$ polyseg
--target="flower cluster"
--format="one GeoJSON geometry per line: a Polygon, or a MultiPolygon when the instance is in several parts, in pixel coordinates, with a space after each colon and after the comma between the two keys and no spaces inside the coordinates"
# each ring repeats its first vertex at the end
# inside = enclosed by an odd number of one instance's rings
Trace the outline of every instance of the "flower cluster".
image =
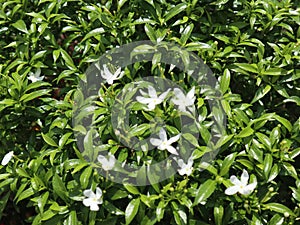
{"type": "MultiPolygon", "coordinates": [[[[185,95],[183,91],[178,88],[174,88],[173,93],[174,95],[171,101],[174,105],[178,106],[179,111],[184,112],[188,112],[187,109],[192,110],[195,100],[195,87],[194,87],[185,95]]],[[[147,110],[153,110],[155,107],[163,102],[171,90],[169,89],[158,96],[158,95],[154,87],[150,86],[148,88],[148,93],[145,92],[140,90],[141,95],[143,96],[138,96],[137,95],[136,100],[141,103],[147,105],[147,110]]]]}

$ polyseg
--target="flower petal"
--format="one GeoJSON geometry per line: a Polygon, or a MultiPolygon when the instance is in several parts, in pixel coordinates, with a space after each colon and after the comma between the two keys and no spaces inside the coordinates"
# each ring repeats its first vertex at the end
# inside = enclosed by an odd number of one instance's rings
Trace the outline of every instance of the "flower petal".
{"type": "Polygon", "coordinates": [[[162,127],[159,132],[159,136],[162,141],[166,141],[167,140],[167,136],[166,132],[162,127]]]}
{"type": "Polygon", "coordinates": [[[99,199],[102,197],[102,191],[98,186],[96,189],[96,198],[99,199]]]}
{"type": "Polygon", "coordinates": [[[93,211],[98,211],[99,209],[99,205],[98,207],[97,203],[93,203],[95,204],[90,205],[90,210],[93,211]]]}
{"type": "Polygon", "coordinates": [[[155,146],[159,146],[162,142],[162,140],[155,138],[150,138],[150,143],[155,146]]]}
{"type": "Polygon", "coordinates": [[[186,97],[190,100],[194,102],[195,98],[194,96],[195,92],[195,87],[193,86],[192,88],[188,93],[186,97]]]}
{"type": "Polygon", "coordinates": [[[168,144],[171,144],[179,140],[179,139],[181,135],[182,134],[179,134],[173,137],[168,140],[168,144]]]}
{"type": "Polygon", "coordinates": [[[241,183],[244,185],[242,186],[246,186],[248,184],[249,176],[248,172],[244,169],[243,168],[243,172],[241,176],[241,183]]]}
{"type": "Polygon", "coordinates": [[[174,88],[174,92],[173,90],[175,96],[177,99],[181,99],[185,98],[185,96],[182,90],[178,88],[174,88]]]}
{"type": "Polygon", "coordinates": [[[7,165],[12,158],[14,154],[14,153],[15,152],[11,151],[7,153],[2,160],[1,165],[3,166],[7,165]]]}
{"type": "Polygon", "coordinates": [[[253,191],[257,185],[257,183],[255,182],[253,183],[252,183],[246,186],[241,190],[240,191],[241,194],[246,195],[247,195],[253,192],[253,191]]]}
{"type": "Polygon", "coordinates": [[[194,161],[193,162],[193,157],[191,155],[188,160],[188,164],[186,165],[191,166],[192,166],[194,161]]]}
{"type": "Polygon", "coordinates": [[[94,193],[91,189],[86,189],[88,190],[84,190],[83,194],[87,197],[89,198],[93,198],[96,197],[94,193]]]}
{"type": "Polygon", "coordinates": [[[163,93],[159,96],[159,100],[160,98],[162,102],[168,94],[170,90],[169,88],[168,90],[163,93]]]}
{"type": "Polygon", "coordinates": [[[231,180],[232,184],[239,186],[243,185],[242,184],[240,180],[235,176],[234,175],[230,177],[230,182],[231,180]]]}
{"type": "Polygon", "coordinates": [[[83,200],[83,204],[87,207],[88,207],[94,204],[94,202],[91,198],[87,198],[83,200]]]}
{"type": "Polygon", "coordinates": [[[141,96],[137,96],[136,99],[137,101],[143,104],[148,104],[153,101],[151,98],[146,98],[141,96]]]}
{"type": "Polygon", "coordinates": [[[149,86],[148,89],[148,93],[151,98],[157,98],[157,94],[155,89],[153,88],[155,87],[149,86]]]}
{"type": "Polygon", "coordinates": [[[166,148],[168,152],[169,152],[175,155],[179,155],[175,148],[172,146],[167,146],[166,148]]]}
{"type": "Polygon", "coordinates": [[[235,185],[231,187],[230,187],[225,190],[225,194],[228,195],[232,195],[236,194],[239,190],[239,187],[235,185]]]}
{"type": "Polygon", "coordinates": [[[180,158],[177,162],[179,167],[182,168],[183,168],[185,164],[183,160],[181,159],[180,158]]]}

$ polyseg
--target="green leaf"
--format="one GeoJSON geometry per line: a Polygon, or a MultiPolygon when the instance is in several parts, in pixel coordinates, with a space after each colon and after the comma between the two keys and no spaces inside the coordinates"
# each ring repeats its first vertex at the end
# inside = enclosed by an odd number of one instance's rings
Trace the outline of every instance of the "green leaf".
{"type": "Polygon", "coordinates": [[[157,37],[155,32],[153,28],[148,24],[147,25],[146,23],[144,28],[147,35],[152,42],[156,42],[157,41],[157,37]]]}
{"type": "Polygon", "coordinates": [[[249,136],[253,134],[254,132],[254,130],[249,126],[248,126],[242,130],[239,134],[234,137],[239,138],[244,138],[249,136]]]}
{"type": "Polygon", "coordinates": [[[95,36],[100,35],[106,32],[105,31],[102,27],[98,28],[97,28],[93,30],[92,30],[87,34],[85,36],[82,41],[82,42],[85,41],[85,40],[95,36]]]}
{"type": "Polygon", "coordinates": [[[187,4],[185,3],[181,3],[179,4],[174,7],[166,14],[165,14],[164,18],[165,22],[166,22],[181,12],[187,8],[187,4]]]}
{"type": "Polygon", "coordinates": [[[61,53],[60,49],[57,49],[53,51],[52,56],[53,54],[53,58],[54,64],[56,62],[60,55],[60,51],[61,53]]]}
{"type": "Polygon", "coordinates": [[[88,187],[90,178],[92,174],[93,170],[93,168],[91,167],[87,167],[82,173],[80,176],[80,183],[82,188],[85,189],[88,187]]]}
{"type": "Polygon", "coordinates": [[[189,24],[184,30],[182,33],[180,40],[180,44],[183,45],[185,45],[191,34],[194,27],[194,24],[189,24]]]}
{"type": "Polygon", "coordinates": [[[30,63],[30,64],[34,62],[34,60],[38,59],[42,57],[46,54],[47,50],[43,50],[38,52],[31,58],[30,63]]]}
{"type": "Polygon", "coordinates": [[[157,221],[160,221],[163,217],[165,209],[164,210],[165,206],[165,202],[164,201],[160,201],[156,209],[156,215],[157,221]]]}
{"type": "Polygon", "coordinates": [[[44,89],[45,90],[40,90],[36,91],[26,94],[22,95],[22,98],[21,96],[20,101],[23,101],[24,103],[40,97],[44,95],[46,95],[52,90],[48,90],[44,89]]]}
{"type": "Polygon", "coordinates": [[[292,125],[290,121],[285,118],[282,117],[278,115],[274,115],[273,117],[285,127],[287,128],[290,133],[291,131],[293,126],[292,125]]]}
{"type": "Polygon", "coordinates": [[[67,202],[68,202],[67,195],[67,190],[64,183],[61,178],[60,178],[58,174],[54,173],[54,175],[52,181],[52,186],[55,194],[56,194],[62,199],[67,202]]]}
{"type": "Polygon", "coordinates": [[[198,205],[199,203],[201,204],[205,202],[210,196],[214,191],[216,187],[216,183],[218,183],[214,180],[208,179],[206,182],[201,185],[200,186],[196,192],[196,196],[193,205],[198,205]]]}
{"type": "Polygon", "coordinates": [[[134,186],[133,186],[129,184],[125,184],[123,185],[126,189],[126,190],[132,194],[138,195],[139,194],[140,194],[139,190],[134,186]]]}
{"type": "Polygon", "coordinates": [[[130,224],[133,219],[135,216],[137,214],[140,202],[140,199],[138,198],[136,199],[131,200],[131,201],[127,206],[125,212],[125,217],[126,225],[130,224]]]}
{"type": "Polygon", "coordinates": [[[278,214],[275,214],[271,219],[269,223],[269,225],[282,225],[284,222],[284,217],[278,214]]]}
{"type": "Polygon", "coordinates": [[[70,212],[68,218],[64,221],[63,225],[78,225],[79,223],[77,217],[76,210],[75,212],[74,210],[70,212]]]}
{"type": "Polygon", "coordinates": [[[287,162],[283,162],[283,167],[290,176],[291,176],[297,180],[298,178],[298,174],[294,166],[287,162]]]}
{"type": "Polygon", "coordinates": [[[229,69],[225,69],[222,78],[221,76],[220,85],[220,89],[222,94],[223,94],[229,89],[230,81],[230,77],[231,77],[229,69]]]}
{"type": "Polygon", "coordinates": [[[221,167],[219,175],[222,176],[223,176],[227,174],[231,166],[235,159],[236,155],[236,153],[231,153],[233,154],[228,155],[224,160],[221,167]]]}
{"type": "Polygon", "coordinates": [[[19,195],[17,200],[16,203],[18,203],[18,202],[31,196],[34,194],[34,191],[32,187],[29,188],[24,191],[19,195]]]}
{"type": "Polygon", "coordinates": [[[279,173],[280,172],[278,164],[274,164],[270,172],[268,177],[268,181],[266,182],[269,182],[275,179],[279,173]]]}
{"type": "Polygon", "coordinates": [[[259,88],[256,92],[254,97],[250,104],[252,104],[262,98],[271,90],[271,86],[269,85],[265,85],[267,86],[263,86],[259,87],[259,88]]]}
{"type": "Polygon", "coordinates": [[[258,69],[256,64],[239,63],[238,63],[235,63],[234,65],[243,70],[249,72],[254,73],[258,73],[258,69]]]}
{"type": "Polygon", "coordinates": [[[265,135],[263,133],[257,132],[255,134],[259,139],[262,144],[269,150],[273,149],[272,148],[271,142],[269,138],[265,135]]]}
{"type": "Polygon", "coordinates": [[[51,146],[58,147],[58,146],[54,140],[47,134],[42,133],[42,136],[45,142],[51,146]]]}
{"type": "Polygon", "coordinates": [[[280,68],[271,68],[267,70],[262,72],[262,75],[272,76],[276,76],[287,75],[287,73],[284,69],[280,68]]]}
{"type": "Polygon", "coordinates": [[[11,25],[13,26],[14,26],[14,27],[22,32],[26,33],[27,35],[28,33],[28,32],[25,22],[22,20],[19,20],[11,25]]]}
{"type": "Polygon", "coordinates": [[[294,212],[291,209],[284,205],[279,203],[266,203],[268,204],[264,204],[264,207],[269,210],[284,214],[285,212],[289,213],[289,215],[294,216],[295,216],[294,212]]]}
{"type": "Polygon", "coordinates": [[[216,225],[222,225],[222,223],[224,212],[224,207],[221,205],[217,206],[215,206],[214,209],[214,221],[216,225]]]}
{"type": "Polygon", "coordinates": [[[269,154],[266,154],[264,161],[264,174],[267,179],[269,178],[269,176],[272,166],[273,162],[273,158],[271,154],[267,153],[269,154]]]}
{"type": "Polygon", "coordinates": [[[111,203],[108,201],[104,201],[103,206],[103,207],[107,209],[108,211],[109,212],[115,215],[124,215],[124,212],[123,211],[119,209],[111,203]]]}
{"type": "Polygon", "coordinates": [[[63,49],[60,49],[61,54],[63,59],[64,59],[65,63],[68,67],[69,68],[72,70],[76,70],[76,66],[75,66],[73,61],[69,54],[63,49]]]}

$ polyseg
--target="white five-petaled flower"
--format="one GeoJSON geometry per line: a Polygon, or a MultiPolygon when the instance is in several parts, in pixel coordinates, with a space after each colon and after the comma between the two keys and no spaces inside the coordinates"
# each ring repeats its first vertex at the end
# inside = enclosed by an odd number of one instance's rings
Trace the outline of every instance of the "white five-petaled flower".
{"type": "Polygon", "coordinates": [[[176,150],[171,144],[179,140],[181,134],[175,135],[177,136],[171,137],[168,141],[166,131],[162,128],[161,127],[159,134],[159,138],[161,139],[154,138],[150,138],[150,141],[152,145],[157,146],[158,149],[161,150],[166,150],[171,153],[175,155],[179,155],[178,154],[176,150]]]}
{"type": "Polygon", "coordinates": [[[243,195],[247,195],[253,192],[257,184],[258,183],[254,182],[250,184],[248,184],[249,176],[248,172],[244,169],[242,174],[241,176],[241,180],[240,180],[235,176],[234,175],[230,177],[230,181],[235,185],[228,188],[225,190],[225,194],[229,195],[233,195],[237,193],[239,193],[243,195]]]}
{"type": "Polygon", "coordinates": [[[41,72],[41,69],[39,68],[38,67],[35,73],[30,72],[29,74],[30,74],[28,78],[28,80],[29,80],[33,83],[38,81],[42,81],[44,78],[44,76],[40,76],[41,72]]]}
{"type": "Polygon", "coordinates": [[[148,108],[148,110],[152,110],[156,107],[155,106],[163,102],[165,98],[169,92],[170,90],[165,91],[167,92],[163,92],[159,97],[157,94],[155,89],[151,86],[149,86],[148,89],[148,93],[146,93],[140,90],[140,93],[144,96],[140,96],[136,97],[137,101],[143,104],[147,104],[148,108]],[[145,96],[149,95],[148,96],[150,97],[143,97],[145,96]]]}
{"type": "Polygon", "coordinates": [[[113,169],[114,165],[115,165],[116,159],[114,155],[113,155],[109,152],[107,157],[100,155],[99,155],[97,159],[98,159],[98,160],[101,164],[103,170],[107,171],[113,169]]]}
{"type": "Polygon", "coordinates": [[[186,112],[186,108],[189,107],[193,106],[195,101],[195,95],[194,97],[195,91],[195,87],[193,87],[186,95],[178,88],[174,88],[174,92],[175,96],[176,97],[172,98],[172,102],[180,108],[178,109],[182,112],[186,112]]]}
{"type": "Polygon", "coordinates": [[[103,65],[104,70],[100,72],[102,73],[101,74],[102,78],[106,80],[109,85],[113,84],[114,80],[116,80],[120,78],[124,75],[124,71],[121,71],[121,67],[120,67],[116,70],[114,74],[110,72],[110,71],[107,66],[108,65],[103,65]]]}
{"type": "Polygon", "coordinates": [[[98,205],[103,203],[102,196],[102,191],[98,186],[96,189],[96,193],[95,193],[90,189],[84,191],[83,194],[84,194],[86,198],[83,200],[83,204],[87,207],[90,207],[90,210],[93,211],[97,211],[99,210],[99,206],[98,205]]]}
{"type": "Polygon", "coordinates": [[[11,151],[7,153],[2,160],[1,165],[3,166],[7,165],[12,158],[14,154],[14,153],[15,152],[11,151]]]}
{"type": "Polygon", "coordinates": [[[184,159],[179,159],[177,162],[180,168],[178,169],[178,173],[182,176],[186,174],[188,176],[192,173],[193,169],[193,158],[191,155],[188,160],[187,164],[182,160],[184,159]]]}

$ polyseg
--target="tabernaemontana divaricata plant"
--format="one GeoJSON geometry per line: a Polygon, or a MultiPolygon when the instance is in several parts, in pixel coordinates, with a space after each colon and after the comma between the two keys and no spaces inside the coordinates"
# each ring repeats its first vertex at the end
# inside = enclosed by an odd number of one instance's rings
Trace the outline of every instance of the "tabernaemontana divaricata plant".
{"type": "Polygon", "coordinates": [[[0,3],[0,224],[65,225],[152,225],[156,224],[185,225],[291,225],[300,223],[300,157],[300,0],[293,0],[207,0],[203,1],[187,0],[141,0],[137,1],[85,0],[9,0],[0,3]],[[130,50],[130,43],[141,43],[130,50]],[[198,58],[201,66],[197,66],[193,60],[198,58]]]}

